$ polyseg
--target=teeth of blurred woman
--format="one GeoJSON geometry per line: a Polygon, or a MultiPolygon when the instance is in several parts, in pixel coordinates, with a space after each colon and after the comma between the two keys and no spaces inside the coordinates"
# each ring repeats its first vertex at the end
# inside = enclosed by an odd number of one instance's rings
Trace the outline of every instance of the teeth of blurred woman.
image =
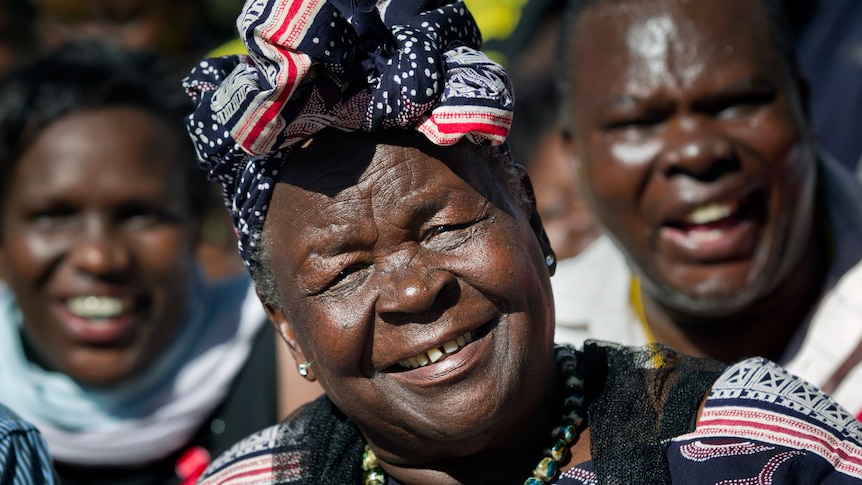
{"type": "Polygon", "coordinates": [[[711,242],[720,239],[724,235],[724,231],[716,229],[705,231],[692,231],[688,232],[688,236],[693,242],[698,244],[711,242]]]}
{"type": "Polygon", "coordinates": [[[125,309],[125,305],[123,300],[107,296],[91,296],[81,296],[70,298],[66,304],[70,313],[80,317],[92,319],[103,319],[112,318],[121,315],[125,309]]]}
{"type": "Polygon", "coordinates": [[[405,368],[413,369],[425,366],[438,361],[446,355],[454,353],[467,344],[473,341],[472,332],[467,333],[454,339],[444,343],[442,347],[430,349],[424,353],[410,358],[399,361],[399,365],[405,368]]]}
{"type": "Polygon", "coordinates": [[[685,220],[686,223],[695,224],[704,224],[714,222],[725,218],[733,214],[737,207],[737,203],[728,203],[712,203],[699,207],[688,214],[685,220]]]}

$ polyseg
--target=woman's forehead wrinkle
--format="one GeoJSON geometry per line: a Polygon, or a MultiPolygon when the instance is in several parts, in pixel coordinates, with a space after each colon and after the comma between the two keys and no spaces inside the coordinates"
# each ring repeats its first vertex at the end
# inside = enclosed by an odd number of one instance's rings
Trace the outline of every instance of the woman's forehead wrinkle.
{"type": "MultiPolygon", "coordinates": [[[[342,191],[357,185],[363,172],[359,162],[346,166],[342,163],[325,163],[312,167],[295,167],[287,166],[283,172],[282,180],[293,186],[317,192],[333,197],[342,191]]],[[[337,162],[336,158],[330,161],[337,162]]]]}
{"type": "Polygon", "coordinates": [[[379,148],[369,170],[362,176],[362,184],[366,186],[365,190],[368,198],[373,199],[376,210],[386,212],[396,208],[404,198],[415,190],[418,179],[414,176],[416,164],[424,163],[425,154],[419,150],[398,146],[384,145],[379,148]]]}

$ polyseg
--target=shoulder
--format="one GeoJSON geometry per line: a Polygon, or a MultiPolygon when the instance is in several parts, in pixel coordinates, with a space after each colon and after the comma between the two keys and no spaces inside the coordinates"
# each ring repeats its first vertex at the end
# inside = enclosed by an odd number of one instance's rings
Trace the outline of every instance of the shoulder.
{"type": "Polygon", "coordinates": [[[0,440],[4,440],[15,434],[27,433],[36,431],[35,427],[22,419],[16,414],[9,409],[2,405],[0,405],[0,440]]]}
{"type": "Polygon", "coordinates": [[[776,416],[782,416],[781,421],[792,419],[800,424],[823,429],[854,442],[858,445],[862,445],[862,424],[833,399],[811,384],[780,366],[764,358],[757,357],[744,360],[728,368],[715,382],[706,401],[704,413],[733,413],[735,408],[745,408],[747,413],[755,413],[759,415],[772,414],[776,416]]]}
{"type": "Polygon", "coordinates": [[[0,468],[7,479],[11,479],[11,483],[42,483],[51,484],[55,483],[49,455],[46,443],[36,428],[3,406],[0,406],[0,468]]]}
{"type": "Polygon", "coordinates": [[[342,469],[357,470],[363,442],[356,428],[342,417],[325,395],[316,400],[303,406],[279,425],[270,427],[249,436],[232,447],[211,463],[198,483],[204,485],[227,485],[319,483],[319,477],[340,476],[342,469]]]}
{"type": "Polygon", "coordinates": [[[272,472],[273,458],[280,426],[276,425],[255,433],[237,443],[218,457],[211,463],[198,483],[207,485],[224,484],[238,484],[269,483],[272,472]]]}
{"type": "MultiPolygon", "coordinates": [[[[862,480],[862,424],[831,398],[812,385],[772,362],[762,358],[751,358],[731,366],[717,379],[708,396],[704,409],[694,432],[675,439],[683,455],[690,461],[706,462],[720,456],[766,456],[770,462],[786,460],[804,460],[810,473],[817,471],[819,477],[835,473],[846,479],[862,480]]],[[[777,462],[769,466],[777,467],[777,462]]]]}

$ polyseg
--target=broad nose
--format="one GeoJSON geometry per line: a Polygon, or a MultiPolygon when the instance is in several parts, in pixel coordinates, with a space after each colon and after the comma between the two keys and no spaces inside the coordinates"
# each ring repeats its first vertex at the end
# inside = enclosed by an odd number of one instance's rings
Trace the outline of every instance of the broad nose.
{"type": "Polygon", "coordinates": [[[440,269],[429,269],[421,263],[417,263],[386,272],[384,276],[377,303],[377,312],[385,320],[393,324],[416,322],[422,320],[422,315],[432,320],[455,302],[458,297],[458,281],[451,272],[440,269]]]}
{"type": "Polygon", "coordinates": [[[731,139],[725,134],[714,128],[708,116],[686,116],[668,126],[665,148],[659,156],[659,170],[667,177],[684,175],[707,182],[716,180],[726,173],[739,170],[740,163],[731,139]]]}
{"type": "Polygon", "coordinates": [[[124,243],[119,230],[103,217],[92,217],[87,220],[84,231],[74,244],[70,251],[70,261],[80,271],[100,277],[107,277],[128,271],[131,264],[131,255],[129,249],[124,243]]]}

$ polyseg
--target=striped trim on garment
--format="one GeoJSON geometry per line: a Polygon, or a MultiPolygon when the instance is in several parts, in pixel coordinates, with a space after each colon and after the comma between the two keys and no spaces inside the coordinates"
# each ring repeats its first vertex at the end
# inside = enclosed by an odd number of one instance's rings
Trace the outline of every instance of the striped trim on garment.
{"type": "Polygon", "coordinates": [[[823,399],[823,394],[812,385],[775,364],[760,358],[752,358],[741,362],[730,368],[714,385],[695,431],[678,439],[730,436],[747,438],[763,443],[769,443],[809,451],[820,456],[832,464],[838,471],[852,477],[862,479],[862,443],[858,438],[862,433],[862,423],[832,399],[823,399]]]}
{"type": "Polygon", "coordinates": [[[12,412],[0,405],[0,482],[4,485],[51,485],[57,482],[54,477],[47,445],[36,428],[21,419],[12,412]]]}

